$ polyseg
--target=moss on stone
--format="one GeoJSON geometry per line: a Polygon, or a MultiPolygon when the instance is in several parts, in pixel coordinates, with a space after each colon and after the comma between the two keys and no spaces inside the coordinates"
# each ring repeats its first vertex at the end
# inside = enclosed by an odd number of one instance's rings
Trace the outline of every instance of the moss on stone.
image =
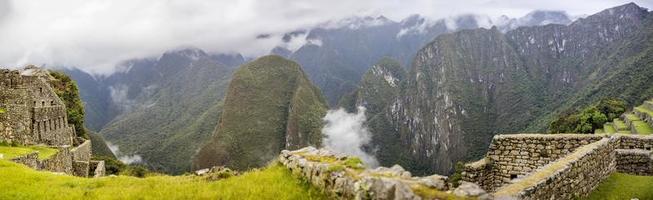
{"type": "Polygon", "coordinates": [[[451,200],[458,200],[471,199],[475,199],[473,198],[466,198],[458,196],[448,193],[430,188],[420,184],[412,184],[411,187],[412,191],[416,194],[424,199],[430,199],[451,200]]]}

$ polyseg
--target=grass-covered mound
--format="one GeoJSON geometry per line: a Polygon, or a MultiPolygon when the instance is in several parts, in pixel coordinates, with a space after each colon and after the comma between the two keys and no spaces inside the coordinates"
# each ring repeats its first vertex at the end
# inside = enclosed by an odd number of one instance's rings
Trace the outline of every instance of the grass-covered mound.
{"type": "Polygon", "coordinates": [[[611,200],[634,199],[653,199],[653,176],[641,176],[631,175],[620,173],[615,173],[601,183],[598,188],[594,190],[588,199],[597,200],[611,200]]]}
{"type": "Polygon", "coordinates": [[[36,171],[25,166],[5,160],[0,160],[0,189],[0,199],[240,199],[327,199],[325,195],[318,190],[311,187],[307,184],[292,176],[289,170],[279,164],[273,164],[263,169],[250,171],[238,176],[212,182],[196,176],[155,176],[144,178],[140,178],[125,176],[94,178],[82,178],[65,175],[58,175],[50,172],[36,171]]]}
{"type": "Polygon", "coordinates": [[[55,149],[50,148],[42,146],[12,146],[1,144],[0,145],[0,160],[5,159],[3,160],[8,160],[35,152],[39,153],[38,154],[38,159],[43,160],[50,158],[52,156],[57,153],[57,150],[55,149]]]}

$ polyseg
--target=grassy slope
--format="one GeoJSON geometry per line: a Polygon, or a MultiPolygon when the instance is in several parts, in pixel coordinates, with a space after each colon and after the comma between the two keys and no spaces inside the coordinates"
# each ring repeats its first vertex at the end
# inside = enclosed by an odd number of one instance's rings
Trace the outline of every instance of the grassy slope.
{"type": "Polygon", "coordinates": [[[653,199],[653,180],[653,176],[641,176],[631,175],[620,173],[615,173],[607,179],[600,184],[598,188],[594,190],[588,199],[597,200],[599,199],[604,200],[618,200],[635,198],[642,199],[653,199]]]}
{"type": "Polygon", "coordinates": [[[23,146],[16,147],[4,146],[0,146],[0,155],[1,153],[2,157],[0,160],[3,159],[9,160],[19,156],[25,155],[34,152],[38,152],[39,154],[39,159],[42,160],[47,159],[56,154],[57,150],[55,149],[50,148],[41,146],[35,146],[21,147],[23,146]]]}
{"type": "Polygon", "coordinates": [[[649,98],[653,97],[653,75],[653,36],[653,17],[648,17],[644,23],[644,27],[630,38],[627,39],[606,49],[606,53],[599,55],[600,59],[595,62],[599,66],[597,72],[592,73],[587,80],[586,86],[566,99],[564,103],[540,116],[530,125],[527,131],[540,131],[545,129],[555,116],[570,108],[578,108],[586,106],[606,97],[615,97],[625,100],[630,107],[640,103],[649,98]],[[600,77],[598,71],[608,71],[600,77]]]}
{"type": "Polygon", "coordinates": [[[214,182],[208,182],[203,179],[192,176],[158,176],[143,178],[139,178],[123,176],[97,178],[93,179],[54,174],[49,172],[42,172],[33,170],[22,165],[0,159],[0,189],[0,199],[328,199],[324,194],[298,179],[294,178],[288,170],[279,164],[271,165],[264,169],[250,171],[242,175],[214,182]]]}
{"type": "Polygon", "coordinates": [[[216,126],[221,114],[223,97],[231,76],[232,69],[215,62],[205,57],[195,61],[180,59],[175,62],[175,58],[167,58],[174,61],[164,62],[159,67],[165,76],[159,79],[165,80],[158,84],[160,88],[153,96],[150,104],[119,117],[110,123],[99,133],[114,144],[119,145],[121,152],[128,154],[137,154],[142,156],[149,168],[176,174],[190,170],[193,155],[210,136],[216,126]],[[163,71],[168,68],[172,71],[163,71]]]}
{"type": "Polygon", "coordinates": [[[640,121],[634,121],[633,124],[634,128],[636,129],[638,134],[649,135],[649,134],[653,134],[653,128],[650,127],[646,122],[640,121]]]}
{"type": "Polygon", "coordinates": [[[326,111],[326,103],[317,88],[312,85],[298,64],[278,56],[266,56],[241,66],[234,74],[224,101],[224,109],[218,127],[214,133],[213,140],[205,144],[195,157],[194,166],[198,168],[205,168],[217,165],[225,165],[239,170],[262,166],[278,155],[279,151],[286,148],[286,142],[292,146],[320,145],[322,118],[326,111]]]}

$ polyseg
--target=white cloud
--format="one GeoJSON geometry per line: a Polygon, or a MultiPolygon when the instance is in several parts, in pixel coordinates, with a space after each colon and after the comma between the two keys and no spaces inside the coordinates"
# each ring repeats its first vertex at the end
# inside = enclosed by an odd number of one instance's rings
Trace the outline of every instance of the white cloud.
{"type": "Polygon", "coordinates": [[[371,142],[371,134],[368,130],[365,123],[366,120],[364,107],[358,107],[358,113],[348,113],[343,109],[333,110],[329,110],[324,118],[326,124],[322,131],[322,133],[325,137],[322,145],[327,148],[337,153],[356,156],[360,158],[368,165],[372,167],[378,166],[378,162],[375,157],[369,154],[361,148],[371,142]]]}
{"type": "MultiPolygon", "coordinates": [[[[435,18],[450,16],[466,13],[486,14],[492,16],[504,14],[511,16],[521,16],[535,9],[564,10],[572,15],[591,14],[606,8],[630,2],[626,0],[580,0],[571,2],[567,0],[477,0],[463,1],[427,0],[391,0],[385,1],[363,0],[356,1],[340,0],[322,0],[304,1],[282,0],[244,0],[234,1],[170,0],[166,1],[144,0],[140,1],[122,0],[69,0],[49,1],[27,0],[0,0],[0,43],[4,46],[0,50],[0,66],[15,66],[29,63],[62,66],[76,66],[95,73],[111,73],[119,62],[127,59],[143,57],[154,57],[169,49],[186,45],[196,46],[211,52],[240,52],[250,56],[257,56],[265,53],[278,44],[283,33],[315,25],[327,21],[351,16],[384,15],[396,21],[415,13],[435,18]],[[254,38],[260,34],[273,34],[270,38],[258,40],[254,38]]],[[[653,2],[646,0],[635,1],[641,6],[648,7],[653,6],[653,2]]]]}
{"type": "Polygon", "coordinates": [[[119,150],[119,146],[117,145],[115,145],[109,142],[107,142],[107,145],[113,154],[122,162],[126,164],[138,163],[142,163],[143,161],[141,156],[136,154],[132,155],[123,155],[123,153],[119,150]]]}

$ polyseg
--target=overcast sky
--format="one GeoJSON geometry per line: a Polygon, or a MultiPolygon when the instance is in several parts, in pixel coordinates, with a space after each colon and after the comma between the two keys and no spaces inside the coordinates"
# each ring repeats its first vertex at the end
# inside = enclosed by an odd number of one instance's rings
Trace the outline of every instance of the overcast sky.
{"type": "MultiPolygon", "coordinates": [[[[255,40],[256,35],[263,33],[278,34],[323,22],[355,15],[383,15],[397,22],[410,14],[421,14],[434,19],[462,14],[483,14],[492,16],[507,15],[511,17],[519,17],[533,10],[563,10],[572,15],[592,14],[601,10],[630,2],[626,0],[424,0],[386,0],[382,1],[362,0],[234,0],[227,1],[175,0],[59,0],[55,1],[31,0],[0,0],[0,65],[6,67],[30,64],[57,66],[75,66],[90,72],[106,74],[112,72],[116,62],[132,58],[157,56],[167,50],[185,46],[194,46],[215,53],[239,52],[251,57],[267,53],[279,40],[255,40]]],[[[653,8],[653,0],[633,1],[642,7],[653,8]]]]}

